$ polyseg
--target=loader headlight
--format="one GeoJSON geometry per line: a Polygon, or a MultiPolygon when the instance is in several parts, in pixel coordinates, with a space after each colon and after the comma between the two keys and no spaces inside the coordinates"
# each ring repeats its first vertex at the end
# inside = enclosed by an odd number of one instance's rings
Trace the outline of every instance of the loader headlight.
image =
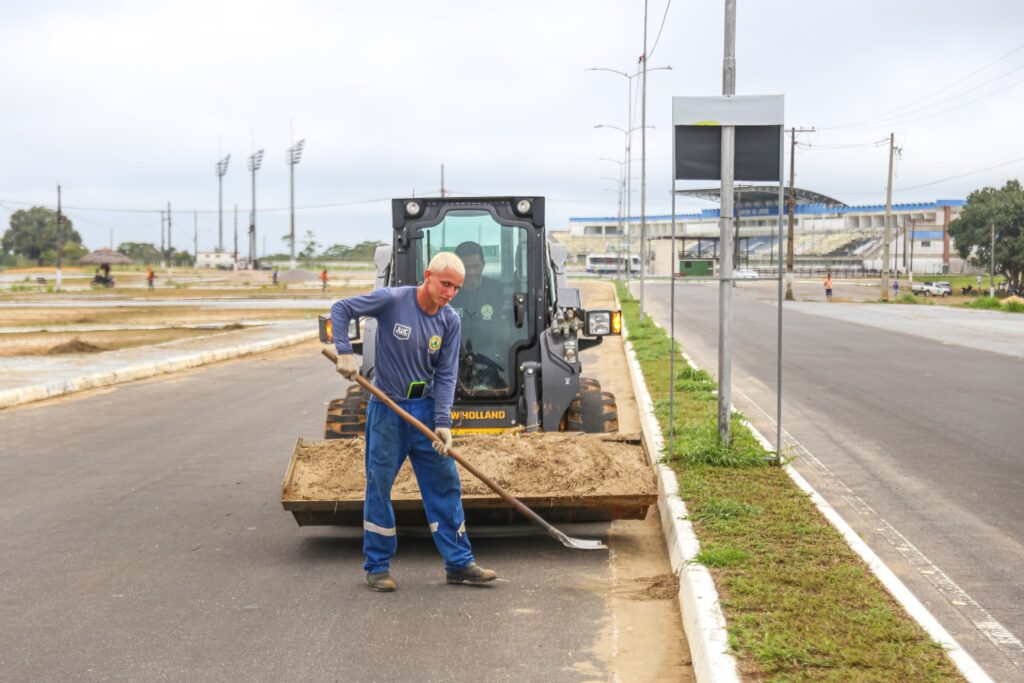
{"type": "Polygon", "coordinates": [[[418,216],[421,212],[422,208],[419,202],[415,201],[408,201],[405,205],[405,210],[407,215],[414,218],[418,216]]]}
{"type": "Polygon", "coordinates": [[[603,311],[587,311],[585,319],[584,335],[588,336],[604,336],[612,333],[612,312],[605,310],[603,311]]]}
{"type": "Polygon", "coordinates": [[[528,199],[521,199],[516,202],[515,206],[515,210],[518,215],[524,216],[529,215],[532,209],[532,202],[528,199]]]}
{"type": "Polygon", "coordinates": [[[358,340],[360,336],[359,321],[354,318],[350,320],[349,326],[348,335],[350,340],[358,340]]]}

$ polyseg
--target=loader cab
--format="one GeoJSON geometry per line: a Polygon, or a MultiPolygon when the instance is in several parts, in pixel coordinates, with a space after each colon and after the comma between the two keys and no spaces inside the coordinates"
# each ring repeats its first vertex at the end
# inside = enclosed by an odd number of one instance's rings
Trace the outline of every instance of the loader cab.
{"type": "MultiPolygon", "coordinates": [[[[530,292],[544,289],[536,280],[543,277],[543,270],[533,254],[543,253],[543,231],[531,219],[530,211],[518,213],[510,203],[479,202],[438,202],[407,200],[395,209],[405,218],[396,235],[395,285],[419,285],[431,259],[441,251],[453,252],[461,258],[467,271],[463,287],[449,305],[460,317],[462,326],[456,398],[466,401],[509,400],[519,392],[518,358],[523,349],[534,343],[538,325],[543,325],[543,316],[531,316],[530,292]]],[[[533,208],[533,203],[527,199],[519,208],[533,208]]]]}

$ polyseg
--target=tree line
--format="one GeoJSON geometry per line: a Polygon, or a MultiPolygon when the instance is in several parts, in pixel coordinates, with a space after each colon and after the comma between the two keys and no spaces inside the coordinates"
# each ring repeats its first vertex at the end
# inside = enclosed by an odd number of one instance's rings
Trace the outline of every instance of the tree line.
{"type": "MultiPolygon", "coordinates": [[[[31,261],[40,266],[54,264],[56,260],[58,235],[58,216],[56,211],[45,207],[37,206],[16,211],[11,215],[8,227],[0,240],[2,265],[14,265],[18,257],[31,261]]],[[[317,242],[313,231],[307,231],[302,241],[304,247],[297,255],[300,259],[363,260],[372,260],[376,247],[383,243],[376,241],[364,241],[352,246],[337,244],[324,248],[317,242]]],[[[68,216],[62,215],[61,220],[62,259],[65,264],[72,265],[89,252],[68,216]]],[[[140,264],[155,264],[165,261],[166,257],[155,244],[145,242],[122,242],[116,247],[118,251],[140,264]]],[[[184,250],[173,250],[171,260],[173,265],[192,265],[195,256],[184,250]]],[[[275,254],[266,258],[288,258],[290,254],[275,254]]]]}

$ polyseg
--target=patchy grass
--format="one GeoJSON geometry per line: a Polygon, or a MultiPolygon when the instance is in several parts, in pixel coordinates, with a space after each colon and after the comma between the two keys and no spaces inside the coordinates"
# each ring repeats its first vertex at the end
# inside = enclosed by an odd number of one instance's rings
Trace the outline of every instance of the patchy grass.
{"type": "Polygon", "coordinates": [[[1024,313],[1024,302],[1013,298],[1009,300],[1003,300],[996,297],[992,297],[984,296],[963,303],[963,306],[970,308],[986,310],[999,310],[1011,313],[1024,313]]]}
{"type": "MultiPolygon", "coordinates": [[[[805,495],[780,468],[766,466],[769,457],[742,423],[733,418],[733,444],[727,449],[717,444],[717,405],[715,381],[705,372],[689,368],[683,359],[676,357],[674,441],[672,452],[662,456],[677,473],[680,491],[703,549],[696,560],[707,566],[715,580],[728,626],[730,645],[739,661],[743,679],[754,681],[956,681],[963,680],[944,652],[899,606],[805,495]]],[[[667,444],[670,345],[666,334],[650,321],[638,321],[638,306],[621,285],[618,289],[631,344],[640,361],[667,444]]]]}
{"type": "Polygon", "coordinates": [[[988,310],[997,310],[1001,308],[1001,304],[998,298],[985,296],[964,302],[963,306],[970,308],[988,310]]]}

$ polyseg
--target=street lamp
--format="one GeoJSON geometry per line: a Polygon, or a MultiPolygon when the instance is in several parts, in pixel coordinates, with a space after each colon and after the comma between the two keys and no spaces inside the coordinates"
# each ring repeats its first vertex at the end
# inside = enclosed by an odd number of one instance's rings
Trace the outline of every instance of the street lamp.
{"type": "MultiPolygon", "coordinates": [[[[603,67],[593,67],[585,69],[586,71],[603,72],[611,73],[625,78],[627,82],[627,125],[632,126],[633,120],[633,79],[639,76],[643,76],[643,83],[646,84],[646,72],[672,69],[671,65],[647,68],[645,59],[642,68],[631,74],[620,70],[603,67]]],[[[631,184],[627,179],[626,202],[626,222],[628,227],[631,217],[631,184]]],[[[627,169],[631,169],[631,155],[630,136],[627,132],[625,149],[627,169]]],[[[644,265],[641,253],[641,320],[643,316],[643,277],[644,265]]],[[[641,195],[642,205],[645,194],[645,162],[642,166],[641,195]]],[[[645,217],[641,215],[641,233],[645,225],[645,217]]],[[[646,54],[646,15],[645,18],[645,41],[644,50],[646,54]]],[[[644,88],[644,109],[646,104],[646,88],[644,88]]],[[[632,230],[628,241],[632,242],[632,230]]],[[[641,252],[644,247],[641,242],[641,252]]],[[[635,129],[631,128],[630,132],[635,129]]]]}
{"type": "Polygon", "coordinates": [[[256,261],[256,171],[260,169],[264,153],[263,148],[249,156],[248,161],[248,168],[252,175],[252,190],[251,213],[249,231],[250,245],[249,254],[251,268],[256,261]]]}
{"type": "Polygon", "coordinates": [[[218,213],[219,217],[218,224],[218,236],[219,252],[224,252],[223,239],[223,222],[222,187],[223,177],[227,171],[230,158],[230,154],[216,163],[216,174],[218,177],[219,208],[218,213]]]}
{"type": "MultiPolygon", "coordinates": [[[[639,127],[633,127],[627,130],[617,126],[605,124],[595,124],[594,129],[607,128],[619,131],[624,134],[626,160],[625,164],[624,181],[626,197],[626,230],[628,231],[627,242],[630,246],[628,254],[632,255],[632,237],[633,231],[630,223],[631,219],[631,183],[632,179],[630,174],[631,168],[631,148],[630,141],[632,132],[642,129],[639,127]]],[[[640,269],[641,283],[643,282],[643,274],[644,268],[643,263],[643,235],[641,235],[641,241],[639,250],[641,263],[640,269]]],[[[647,126],[647,128],[656,128],[653,126],[647,126]]]]}
{"type": "Polygon", "coordinates": [[[286,156],[286,163],[290,168],[290,232],[291,254],[291,262],[290,267],[294,270],[296,266],[295,247],[295,225],[294,202],[294,166],[300,162],[305,142],[304,138],[287,149],[286,156]]]}

